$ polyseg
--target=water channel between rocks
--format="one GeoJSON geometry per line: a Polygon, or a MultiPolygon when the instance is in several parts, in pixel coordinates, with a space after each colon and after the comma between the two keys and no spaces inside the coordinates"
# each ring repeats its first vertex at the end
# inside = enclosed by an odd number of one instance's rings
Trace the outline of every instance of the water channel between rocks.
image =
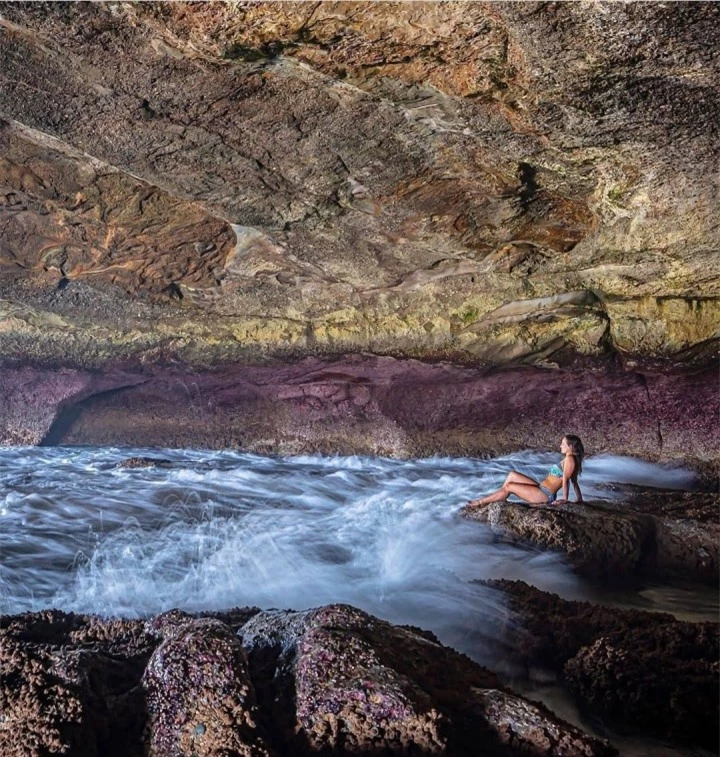
{"type": "MultiPolygon", "coordinates": [[[[177,607],[192,611],[251,606],[301,609],[336,602],[346,602],[395,623],[409,623],[435,632],[442,641],[493,668],[488,646],[492,615],[508,612],[501,595],[473,581],[482,578],[518,578],[560,596],[669,612],[688,620],[717,619],[718,593],[694,587],[646,585],[623,591],[598,590],[573,574],[560,556],[500,543],[485,526],[458,518],[458,508],[471,498],[497,487],[510,467],[540,478],[560,453],[525,452],[490,460],[435,458],[408,461],[361,457],[266,457],[231,451],[80,447],[16,448],[0,449],[0,615],[53,607],[69,611],[140,617],[177,607]],[[133,456],[148,456],[167,462],[166,467],[120,468],[117,464],[133,456]]],[[[691,487],[694,474],[679,467],[664,467],[628,458],[597,455],[586,460],[582,484],[586,500],[618,497],[607,483],[628,483],[679,489],[691,487]]],[[[569,704],[555,687],[528,682],[519,686],[545,700],[565,717],[575,719],[569,704]]],[[[634,755],[679,753],[636,743],[626,745],[634,755]]]]}

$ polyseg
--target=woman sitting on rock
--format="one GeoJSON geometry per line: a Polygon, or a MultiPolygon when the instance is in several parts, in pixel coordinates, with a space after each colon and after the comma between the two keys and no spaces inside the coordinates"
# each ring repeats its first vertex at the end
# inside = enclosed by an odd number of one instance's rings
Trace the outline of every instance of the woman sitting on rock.
{"type": "Polygon", "coordinates": [[[539,483],[530,477],[515,471],[510,471],[500,489],[482,498],[469,502],[467,507],[475,507],[495,502],[503,502],[512,494],[531,504],[558,504],[568,501],[570,483],[572,482],[577,502],[582,502],[582,495],[577,478],[582,470],[582,464],[585,452],[582,442],[578,436],[569,434],[563,437],[560,447],[564,457],[560,465],[553,464],[546,477],[539,483]],[[558,499],[558,493],[562,488],[562,498],[558,499]]]}

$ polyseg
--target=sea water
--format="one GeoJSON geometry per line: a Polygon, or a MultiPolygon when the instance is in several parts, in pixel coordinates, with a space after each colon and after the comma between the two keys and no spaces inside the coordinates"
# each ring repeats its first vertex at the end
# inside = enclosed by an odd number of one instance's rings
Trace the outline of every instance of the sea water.
{"type": "MultiPolygon", "coordinates": [[[[588,593],[559,555],[500,543],[485,525],[459,518],[458,510],[466,501],[499,487],[511,467],[540,479],[560,454],[526,452],[489,460],[445,458],[409,460],[363,457],[270,457],[231,451],[70,447],[38,448],[0,448],[0,614],[50,608],[139,618],[176,607],[191,611],[247,605],[299,609],[335,602],[347,602],[394,622],[412,623],[455,637],[465,624],[464,616],[500,612],[495,594],[472,581],[487,578],[520,579],[567,597],[582,598],[588,593]],[[165,461],[169,467],[121,468],[118,463],[138,455],[165,461]]],[[[606,483],[636,483],[668,488],[691,487],[694,474],[677,467],[663,467],[628,458],[603,456],[587,458],[581,480],[585,499],[607,499],[618,496],[606,483]]]]}
{"type": "MultiPolygon", "coordinates": [[[[528,451],[493,459],[432,458],[413,460],[361,457],[272,457],[229,451],[81,447],[0,447],[0,615],[49,608],[111,616],[144,617],[176,607],[193,612],[242,606],[302,609],[338,602],[348,603],[395,623],[411,624],[433,631],[443,642],[492,667],[492,619],[506,619],[508,611],[502,594],[476,582],[488,578],[519,579],[569,599],[597,599],[598,591],[571,572],[562,555],[500,542],[485,525],[461,518],[457,512],[468,500],[498,488],[510,468],[541,479],[560,454],[528,451]],[[164,461],[165,467],[122,468],[119,463],[141,455],[164,461]]],[[[597,456],[586,459],[581,482],[585,500],[619,498],[618,483],[682,489],[693,486],[693,473],[676,466],[661,466],[625,457],[597,456]]],[[[669,611],[687,619],[717,619],[717,592],[692,587],[648,585],[623,594],[606,594],[604,598],[617,604],[669,611]]],[[[565,718],[576,720],[571,702],[560,688],[529,682],[519,686],[551,703],[565,718]]],[[[663,745],[645,740],[622,744],[633,755],[664,754],[663,745]]]]}

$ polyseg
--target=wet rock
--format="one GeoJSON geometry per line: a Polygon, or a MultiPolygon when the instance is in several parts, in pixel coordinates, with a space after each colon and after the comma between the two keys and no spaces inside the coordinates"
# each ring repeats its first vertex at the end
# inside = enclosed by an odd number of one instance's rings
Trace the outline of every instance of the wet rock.
{"type": "Polygon", "coordinates": [[[151,467],[168,468],[172,468],[172,462],[164,459],[147,457],[131,457],[118,463],[116,467],[128,469],[143,468],[151,467]]]}
{"type": "Polygon", "coordinates": [[[143,676],[149,716],[147,730],[148,753],[158,757],[168,755],[195,755],[199,757],[220,757],[229,754],[250,757],[261,757],[273,754],[257,721],[258,715],[253,686],[249,673],[246,653],[229,627],[214,619],[189,619],[184,623],[178,614],[162,627],[167,636],[153,654],[143,676]]]}
{"type": "Polygon", "coordinates": [[[718,657],[720,630],[714,622],[690,623],[676,620],[672,615],[614,608],[566,600],[518,581],[500,580],[487,583],[505,591],[517,616],[509,620],[503,634],[528,664],[537,664],[563,671],[566,683],[587,711],[622,727],[673,740],[688,742],[716,750],[718,744],[720,664],[718,657]]]}
{"type": "Polygon", "coordinates": [[[642,489],[633,491],[630,495],[628,505],[632,510],[652,515],[655,527],[655,554],[649,556],[653,571],[661,576],[692,578],[709,583],[717,583],[720,576],[720,497],[716,480],[709,491],[684,492],[642,489]]]}
{"type": "Polygon", "coordinates": [[[550,506],[530,506],[514,502],[496,503],[479,507],[464,507],[462,514],[471,519],[486,523],[499,535],[544,549],[551,549],[564,553],[572,566],[581,574],[594,579],[621,581],[635,575],[670,576],[717,584],[720,553],[720,520],[717,514],[717,496],[698,493],[673,492],[653,505],[649,502],[624,504],[591,502],[582,504],[572,503],[550,506]],[[700,521],[689,516],[699,514],[700,521]]]}
{"type": "Polygon", "coordinates": [[[588,711],[603,718],[670,740],[693,743],[717,752],[720,727],[718,688],[720,684],[719,639],[717,626],[709,623],[690,623],[674,622],[603,636],[579,651],[564,667],[564,676],[568,685],[588,711]]]}
{"type": "Polygon", "coordinates": [[[532,506],[510,502],[463,508],[462,512],[468,518],[489,524],[494,531],[502,536],[541,548],[562,552],[578,572],[591,578],[621,579],[636,573],[641,569],[647,548],[653,537],[653,524],[650,518],[630,512],[624,512],[595,503],[591,505],[565,504],[558,506],[532,506]]]}
{"type": "Polygon", "coordinates": [[[506,638],[517,656],[527,664],[537,664],[552,668],[559,669],[582,648],[593,643],[599,636],[640,628],[656,628],[659,624],[676,622],[671,614],[621,609],[592,603],[566,600],[554,594],[540,590],[521,581],[512,581],[503,579],[484,582],[505,592],[514,614],[506,619],[505,625],[499,629],[498,636],[506,638]]]}
{"type": "Polygon", "coordinates": [[[720,577],[720,526],[717,522],[701,524],[687,518],[678,519],[656,518],[655,539],[656,550],[655,559],[655,573],[664,576],[688,577],[710,583],[717,583],[720,577]]]}
{"type": "Polygon", "coordinates": [[[393,626],[348,606],[335,605],[301,613],[261,612],[239,631],[248,652],[253,679],[258,682],[258,696],[266,718],[271,716],[275,730],[291,753],[322,752],[330,755],[351,752],[393,754],[412,753],[462,755],[514,753],[521,746],[537,754],[613,754],[614,750],[568,726],[543,709],[524,703],[509,693],[499,691],[495,676],[462,655],[408,629],[393,626]],[[539,737],[548,730],[556,734],[548,739],[539,737]],[[561,747],[572,744],[566,753],[561,747]]]}

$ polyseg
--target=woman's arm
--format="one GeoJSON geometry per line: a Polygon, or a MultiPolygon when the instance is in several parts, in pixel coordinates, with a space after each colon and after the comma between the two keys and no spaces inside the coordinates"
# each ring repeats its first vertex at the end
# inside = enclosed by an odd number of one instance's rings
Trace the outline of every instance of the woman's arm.
{"type": "Polygon", "coordinates": [[[577,477],[571,480],[575,491],[576,497],[576,501],[580,503],[583,502],[582,494],[577,477]]]}

